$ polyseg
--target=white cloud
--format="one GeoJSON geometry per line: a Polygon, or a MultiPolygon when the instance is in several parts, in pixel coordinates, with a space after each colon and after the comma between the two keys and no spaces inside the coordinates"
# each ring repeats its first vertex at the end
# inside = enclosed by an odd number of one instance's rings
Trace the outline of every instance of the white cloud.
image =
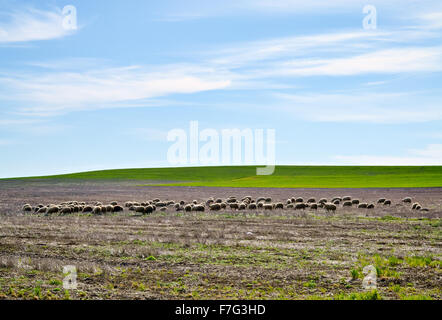
{"type": "Polygon", "coordinates": [[[39,120],[33,119],[0,119],[0,127],[9,126],[17,126],[21,125],[32,124],[38,122],[39,122],[39,120]]]}
{"type": "Polygon", "coordinates": [[[230,85],[230,80],[223,77],[214,76],[209,72],[194,70],[166,68],[162,71],[149,72],[139,67],[128,67],[124,68],[112,68],[81,72],[55,72],[17,76],[13,78],[0,78],[0,83],[7,88],[15,93],[14,98],[22,101],[23,105],[30,105],[20,109],[21,113],[47,115],[69,111],[121,106],[171,94],[186,94],[226,88],[230,85]]]}
{"type": "Polygon", "coordinates": [[[407,155],[401,157],[399,156],[383,156],[363,155],[343,156],[341,155],[332,157],[341,164],[352,165],[442,165],[442,144],[435,144],[433,145],[428,145],[425,149],[419,150],[409,150],[407,155]]]}
{"type": "Polygon", "coordinates": [[[372,73],[399,73],[422,72],[431,72],[442,71],[442,47],[418,48],[409,47],[394,49],[382,50],[360,55],[334,59],[308,59],[296,60],[288,62],[280,63],[278,68],[268,72],[277,75],[310,76],[324,75],[335,76],[347,76],[372,73]]]}
{"type": "Polygon", "coordinates": [[[432,12],[422,14],[418,16],[418,18],[422,23],[422,27],[432,29],[438,29],[442,28],[442,11],[438,12],[436,12],[432,11],[432,12]]]}
{"type": "Polygon", "coordinates": [[[0,146],[12,145],[14,142],[15,141],[4,139],[0,139],[0,146]]]}
{"type": "Polygon", "coordinates": [[[128,134],[137,138],[141,140],[147,141],[160,142],[166,142],[167,140],[167,136],[168,132],[166,131],[153,128],[133,128],[135,129],[128,130],[128,134]]]}
{"type": "Polygon", "coordinates": [[[23,42],[54,39],[63,37],[72,34],[72,30],[69,30],[63,27],[63,16],[61,10],[45,11],[28,8],[21,8],[23,9],[4,14],[8,17],[7,21],[0,21],[0,44],[23,42]]]}
{"type": "Polygon", "coordinates": [[[408,123],[434,121],[442,119],[442,109],[440,105],[438,96],[422,98],[423,93],[363,93],[353,92],[346,94],[306,94],[298,95],[280,94],[274,95],[282,101],[278,105],[282,106],[285,111],[305,120],[317,122],[353,122],[376,123],[408,123]]]}

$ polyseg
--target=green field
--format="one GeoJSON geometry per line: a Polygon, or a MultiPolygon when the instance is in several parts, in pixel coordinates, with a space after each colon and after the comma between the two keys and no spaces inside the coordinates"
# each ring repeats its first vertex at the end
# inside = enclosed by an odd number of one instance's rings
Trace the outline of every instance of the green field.
{"type": "Polygon", "coordinates": [[[256,176],[256,167],[248,166],[233,166],[231,167],[201,167],[167,168],[127,169],[98,171],[52,176],[25,178],[29,179],[48,179],[121,180],[139,180],[141,185],[149,181],[157,185],[190,186],[247,187],[308,188],[364,188],[387,187],[442,187],[442,166],[277,166],[273,175],[269,176],[256,176]]]}

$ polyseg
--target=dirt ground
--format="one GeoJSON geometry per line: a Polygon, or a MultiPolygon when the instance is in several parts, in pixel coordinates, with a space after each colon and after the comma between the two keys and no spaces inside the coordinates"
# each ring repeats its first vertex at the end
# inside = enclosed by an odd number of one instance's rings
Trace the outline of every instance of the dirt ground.
{"type": "Polygon", "coordinates": [[[0,298],[9,299],[377,299],[441,299],[442,277],[441,269],[442,239],[441,225],[442,211],[442,188],[392,189],[286,189],[175,187],[139,186],[140,182],[106,182],[0,181],[0,298]],[[391,207],[379,206],[372,210],[339,207],[336,213],[327,213],[321,209],[313,210],[233,211],[229,209],[217,212],[191,213],[176,212],[172,209],[139,217],[126,210],[120,214],[110,214],[102,216],[78,215],[44,217],[24,214],[20,211],[25,202],[34,205],[68,201],[103,202],[143,201],[149,199],[202,201],[210,197],[225,198],[231,196],[272,197],[273,201],[284,201],[291,197],[331,198],[335,196],[350,196],[365,202],[374,202],[381,197],[392,199],[391,207]],[[77,271],[77,289],[63,289],[63,266],[74,265],[77,271]],[[375,266],[377,291],[368,291],[363,288],[363,268],[368,265],[375,266]],[[403,205],[400,200],[408,195],[430,212],[412,211],[409,204],[403,205]]]}

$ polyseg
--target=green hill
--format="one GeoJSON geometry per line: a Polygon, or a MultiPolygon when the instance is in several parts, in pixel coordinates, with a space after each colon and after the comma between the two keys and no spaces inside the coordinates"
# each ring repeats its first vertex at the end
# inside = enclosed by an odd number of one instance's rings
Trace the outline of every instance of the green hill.
{"type": "Polygon", "coordinates": [[[149,182],[159,185],[198,186],[243,187],[269,187],[292,188],[349,188],[380,187],[442,187],[442,166],[277,166],[273,175],[269,176],[256,176],[256,167],[250,166],[234,166],[230,167],[200,167],[166,168],[127,169],[96,171],[43,177],[19,178],[23,179],[57,179],[68,180],[72,179],[93,180],[139,180],[141,184],[149,182]]]}

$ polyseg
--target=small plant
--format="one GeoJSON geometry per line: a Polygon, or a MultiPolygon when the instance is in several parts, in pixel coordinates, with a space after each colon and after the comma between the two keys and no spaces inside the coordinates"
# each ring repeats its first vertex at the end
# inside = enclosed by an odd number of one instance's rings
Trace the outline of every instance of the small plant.
{"type": "Polygon", "coordinates": [[[41,291],[41,287],[38,286],[33,289],[33,293],[35,298],[41,299],[42,296],[41,291]]]}
{"type": "Polygon", "coordinates": [[[304,283],[303,286],[309,288],[315,288],[316,286],[316,284],[314,280],[310,280],[310,281],[304,283]]]}
{"type": "Polygon", "coordinates": [[[359,271],[356,269],[352,269],[351,272],[352,280],[355,280],[359,278],[359,271]]]}
{"type": "Polygon", "coordinates": [[[145,285],[143,283],[135,282],[136,281],[132,282],[132,287],[139,291],[145,291],[146,289],[145,285]]]}
{"type": "Polygon", "coordinates": [[[62,285],[62,281],[61,281],[57,279],[51,279],[49,282],[50,285],[54,285],[58,286],[62,285]]]}
{"type": "Polygon", "coordinates": [[[153,256],[150,256],[146,258],[143,260],[150,261],[155,261],[158,259],[153,256]]]}
{"type": "Polygon", "coordinates": [[[377,290],[373,290],[368,292],[358,293],[344,294],[340,294],[335,297],[336,300],[382,300],[382,298],[380,294],[379,294],[377,290]]]}

